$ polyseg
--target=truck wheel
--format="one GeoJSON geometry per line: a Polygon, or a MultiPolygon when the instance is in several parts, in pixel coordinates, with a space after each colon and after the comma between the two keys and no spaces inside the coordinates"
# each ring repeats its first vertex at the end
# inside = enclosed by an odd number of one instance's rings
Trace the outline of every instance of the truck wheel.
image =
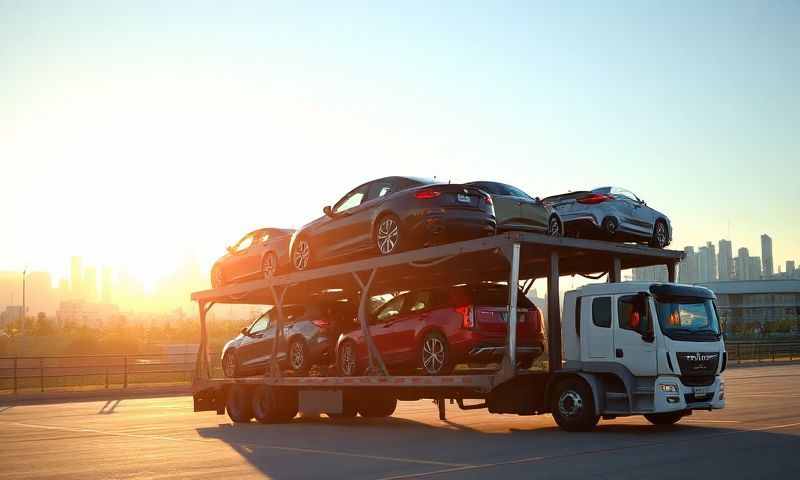
{"type": "Polygon", "coordinates": [[[363,398],[361,403],[358,407],[358,411],[362,417],[369,418],[379,418],[388,417],[392,415],[396,409],[397,403],[397,398],[383,397],[375,396],[377,397],[367,397],[363,398]]]}
{"type": "Polygon", "coordinates": [[[251,389],[243,385],[233,384],[228,390],[226,401],[226,409],[231,420],[236,423],[249,423],[253,416],[253,412],[251,404],[251,389]]]}
{"type": "Polygon", "coordinates": [[[684,415],[684,411],[673,412],[652,414],[645,414],[644,416],[651,424],[660,426],[671,425],[677,423],[684,415]]]}
{"type": "Polygon", "coordinates": [[[296,416],[298,408],[297,403],[297,398],[294,391],[283,391],[267,386],[258,386],[253,393],[252,400],[252,412],[258,422],[263,424],[280,423],[288,422],[296,416]]]}
{"type": "Polygon", "coordinates": [[[551,412],[557,424],[563,429],[569,432],[588,431],[595,427],[599,420],[599,416],[595,414],[595,408],[591,389],[580,379],[570,378],[560,382],[551,396],[551,412]]]}

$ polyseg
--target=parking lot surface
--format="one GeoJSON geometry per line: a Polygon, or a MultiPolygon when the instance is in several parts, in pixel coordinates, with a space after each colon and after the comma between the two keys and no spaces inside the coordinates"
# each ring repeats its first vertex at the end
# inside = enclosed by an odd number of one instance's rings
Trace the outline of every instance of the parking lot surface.
{"type": "Polygon", "coordinates": [[[0,406],[0,479],[77,478],[340,478],[344,479],[579,478],[794,478],[800,470],[800,364],[730,369],[725,375],[728,405],[724,411],[696,412],[672,427],[653,427],[642,416],[603,421],[591,433],[567,433],[557,429],[550,415],[527,417],[488,414],[485,410],[461,411],[448,404],[448,419],[441,422],[431,401],[401,402],[394,417],[386,419],[357,419],[334,421],[324,418],[299,418],[286,425],[232,424],[226,416],[217,416],[212,412],[192,413],[192,397],[108,400],[31,405],[0,406]]]}

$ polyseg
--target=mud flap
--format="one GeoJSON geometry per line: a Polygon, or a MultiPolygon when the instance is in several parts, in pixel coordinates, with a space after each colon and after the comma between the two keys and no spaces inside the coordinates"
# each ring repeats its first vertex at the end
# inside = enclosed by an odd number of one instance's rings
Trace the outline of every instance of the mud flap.
{"type": "Polygon", "coordinates": [[[221,415],[225,413],[225,392],[223,388],[212,387],[193,393],[193,404],[194,412],[209,411],[216,411],[217,414],[221,415]]]}

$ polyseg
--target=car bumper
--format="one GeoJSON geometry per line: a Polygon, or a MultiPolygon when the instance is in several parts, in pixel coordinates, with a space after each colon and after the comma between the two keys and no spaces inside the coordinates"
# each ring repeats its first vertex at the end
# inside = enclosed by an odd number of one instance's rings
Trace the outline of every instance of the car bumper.
{"type": "Polygon", "coordinates": [[[416,223],[412,231],[412,235],[420,240],[422,245],[426,245],[451,241],[463,240],[480,237],[494,235],[496,231],[496,222],[494,216],[478,211],[447,209],[428,209],[416,223]]]}
{"type": "Polygon", "coordinates": [[[717,376],[711,385],[698,387],[684,385],[678,377],[670,376],[661,376],[656,379],[655,388],[654,406],[657,413],[684,410],[704,410],[721,409],[725,407],[725,396],[724,381],[721,376],[717,376]],[[675,386],[677,391],[665,392],[661,385],[668,385],[675,386]]]}

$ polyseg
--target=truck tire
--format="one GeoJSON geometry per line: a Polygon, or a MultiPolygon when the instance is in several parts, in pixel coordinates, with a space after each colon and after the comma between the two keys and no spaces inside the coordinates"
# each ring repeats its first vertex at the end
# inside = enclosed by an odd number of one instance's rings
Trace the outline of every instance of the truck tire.
{"type": "Polygon", "coordinates": [[[282,423],[288,422],[296,416],[298,409],[296,392],[292,391],[286,391],[267,386],[259,386],[255,388],[252,397],[252,411],[255,418],[258,422],[263,424],[282,423]]]}
{"type": "Polygon", "coordinates": [[[577,378],[568,378],[558,383],[551,397],[551,412],[556,422],[562,429],[572,432],[588,431],[594,428],[599,421],[599,417],[596,413],[591,389],[585,382],[577,378]]]}
{"type": "Polygon", "coordinates": [[[673,412],[652,414],[645,414],[644,416],[648,421],[654,425],[663,426],[668,425],[672,425],[678,422],[686,414],[682,411],[673,412]]]}
{"type": "Polygon", "coordinates": [[[358,411],[362,417],[369,418],[378,418],[389,417],[395,412],[397,404],[397,399],[388,397],[376,396],[372,397],[363,397],[358,407],[358,411]]]}
{"type": "Polygon", "coordinates": [[[226,409],[231,420],[236,423],[249,423],[253,417],[253,413],[251,403],[251,388],[238,384],[232,384],[228,390],[226,400],[226,409]]]}

